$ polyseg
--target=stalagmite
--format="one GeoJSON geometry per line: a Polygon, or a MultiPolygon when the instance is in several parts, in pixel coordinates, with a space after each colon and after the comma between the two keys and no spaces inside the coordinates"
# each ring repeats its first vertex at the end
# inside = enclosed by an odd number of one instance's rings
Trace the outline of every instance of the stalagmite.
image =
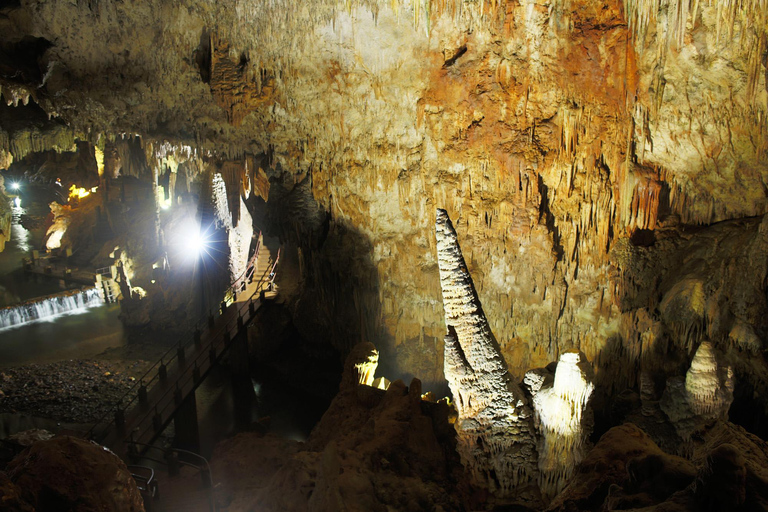
{"type": "Polygon", "coordinates": [[[533,398],[534,422],[539,435],[538,450],[539,486],[543,494],[549,497],[553,497],[562,490],[570,477],[574,468],[586,456],[587,440],[592,428],[592,416],[587,407],[594,388],[593,381],[593,369],[581,351],[568,351],[560,355],[554,376],[547,369],[529,371],[526,375],[524,381],[533,398]]]}
{"type": "Polygon", "coordinates": [[[719,367],[711,342],[703,342],[699,347],[692,361],[691,366],[686,375],[685,382],[685,388],[691,408],[696,414],[703,415],[716,414],[714,415],[726,414],[733,399],[733,374],[730,367],[724,368],[719,367]]]}
{"type": "Polygon", "coordinates": [[[521,389],[511,380],[495,339],[490,329],[462,255],[454,228],[445,210],[437,209],[436,232],[438,260],[446,322],[448,330],[445,340],[445,375],[453,394],[458,413],[455,427],[457,431],[457,449],[465,466],[476,484],[486,488],[498,496],[508,495],[536,478],[536,452],[530,408],[521,389]]]}
{"type": "Polygon", "coordinates": [[[683,440],[689,440],[692,434],[700,431],[718,419],[727,419],[728,411],[733,400],[734,379],[732,367],[719,364],[712,343],[704,340],[696,351],[690,367],[684,378],[680,376],[668,379],[666,388],[660,402],[661,408],[672,422],[676,430],[683,440]]]}

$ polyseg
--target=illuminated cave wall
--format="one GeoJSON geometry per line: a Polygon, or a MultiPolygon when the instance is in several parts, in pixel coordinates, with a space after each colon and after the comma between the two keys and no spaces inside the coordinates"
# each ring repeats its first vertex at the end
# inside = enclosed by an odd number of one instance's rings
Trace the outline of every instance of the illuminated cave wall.
{"type": "MultiPolygon", "coordinates": [[[[9,40],[29,33],[53,42],[37,59],[45,73],[2,86],[4,99],[26,98],[53,116],[54,125],[5,131],[0,146],[15,157],[28,149],[24,137],[61,147],[72,143],[56,134],[66,122],[74,135],[87,139],[102,133],[139,133],[148,141],[186,141],[202,157],[241,162],[246,155],[267,155],[265,168],[272,181],[269,206],[277,231],[302,249],[305,295],[294,306],[294,315],[307,325],[330,326],[317,332],[342,349],[372,340],[381,351],[382,363],[429,382],[442,382],[444,321],[432,228],[435,208],[445,208],[453,220],[480,299],[512,374],[547,365],[567,349],[580,349],[595,366],[597,391],[635,384],[643,373],[657,380],[674,364],[682,365],[705,335],[728,351],[761,344],[766,335],[765,260],[751,255],[766,248],[766,228],[759,222],[766,209],[766,9],[761,1],[699,3],[591,1],[308,2],[291,9],[283,2],[157,1],[129,5],[114,1],[25,4],[9,13],[9,40]],[[695,302],[679,292],[690,285],[701,292],[695,302]],[[679,360],[661,357],[682,348],[679,360]]],[[[762,362],[742,362],[734,369],[761,386],[762,362]]]]}

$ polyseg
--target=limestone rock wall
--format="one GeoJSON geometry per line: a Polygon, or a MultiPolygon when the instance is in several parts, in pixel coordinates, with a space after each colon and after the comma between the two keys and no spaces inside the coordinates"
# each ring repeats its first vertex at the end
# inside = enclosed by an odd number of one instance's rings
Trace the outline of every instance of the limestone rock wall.
{"type": "MultiPolygon", "coordinates": [[[[749,230],[739,219],[765,215],[766,150],[765,7],[760,1],[703,3],[600,0],[477,2],[366,1],[270,2],[148,1],[137,5],[111,0],[95,2],[30,2],[8,7],[1,27],[12,42],[28,35],[45,39],[23,80],[2,89],[5,98],[24,107],[24,97],[80,137],[140,133],[148,140],[180,139],[200,154],[237,160],[247,153],[268,155],[272,191],[305,186],[321,223],[314,243],[302,247],[304,283],[311,290],[293,310],[311,326],[322,325],[337,346],[347,351],[362,339],[376,342],[383,361],[405,375],[418,373],[428,386],[442,381],[444,322],[432,230],[435,208],[447,209],[465,246],[465,259],[504,359],[515,375],[546,364],[568,348],[580,349],[595,366],[598,391],[636,384],[642,368],[661,372],[665,350],[697,346],[705,328],[729,334],[709,337],[717,345],[760,345],[767,334],[763,265],[745,252],[724,250],[749,230]],[[684,290],[693,290],[699,299],[681,323],[674,318],[684,290]],[[747,287],[736,286],[744,260],[757,272],[747,287]],[[683,248],[689,282],[677,284],[683,248]],[[660,280],[642,269],[652,267],[668,276],[660,280]],[[726,296],[739,304],[726,312],[726,296]],[[720,256],[730,258],[719,272],[720,256]]],[[[286,195],[270,193],[271,208],[281,209],[286,195]]],[[[60,138],[37,145],[72,145],[60,138]]],[[[765,368],[749,368],[749,375],[765,375],[765,368]]],[[[280,236],[304,234],[295,227],[280,236]]],[[[3,151],[16,151],[0,138],[3,151]]]]}
{"type": "Polygon", "coordinates": [[[4,178],[0,175],[0,252],[5,249],[5,244],[11,237],[11,230],[12,214],[10,198],[6,197],[6,192],[4,178]]]}

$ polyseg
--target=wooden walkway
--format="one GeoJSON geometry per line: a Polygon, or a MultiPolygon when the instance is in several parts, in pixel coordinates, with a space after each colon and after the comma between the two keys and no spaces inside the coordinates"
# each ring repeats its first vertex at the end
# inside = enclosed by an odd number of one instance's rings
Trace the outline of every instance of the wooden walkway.
{"type": "Polygon", "coordinates": [[[170,422],[187,397],[193,393],[210,371],[239,335],[245,336],[245,326],[253,319],[263,300],[273,297],[275,293],[267,290],[271,285],[271,278],[280,253],[274,260],[265,245],[261,249],[251,282],[246,284],[245,290],[237,293],[235,299],[215,321],[209,320],[207,325],[198,327],[193,340],[170,351],[167,356],[157,362],[116,407],[114,416],[105,418],[94,426],[88,435],[123,458],[138,453],[131,450],[131,446],[150,445],[170,422]]]}
{"type": "Polygon", "coordinates": [[[93,286],[97,281],[96,275],[99,273],[92,270],[84,270],[50,262],[47,258],[42,257],[34,260],[25,258],[23,264],[25,272],[51,277],[93,286]]]}

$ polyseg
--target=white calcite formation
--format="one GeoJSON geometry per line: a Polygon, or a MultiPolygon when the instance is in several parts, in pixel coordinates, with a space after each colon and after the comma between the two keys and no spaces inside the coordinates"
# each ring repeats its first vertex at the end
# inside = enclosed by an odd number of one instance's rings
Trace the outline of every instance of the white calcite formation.
{"type": "Polygon", "coordinates": [[[486,488],[499,497],[507,495],[536,478],[536,452],[531,413],[522,390],[512,381],[483,311],[458,243],[456,233],[446,211],[438,209],[436,219],[436,236],[439,269],[448,334],[445,338],[445,374],[454,397],[458,418],[455,424],[457,435],[457,449],[475,484],[486,488]]]}
{"type": "Polygon", "coordinates": [[[712,344],[708,341],[703,341],[697,350],[685,377],[675,377],[668,379],[666,388],[661,400],[660,405],[674,425],[676,430],[683,440],[689,440],[692,434],[700,431],[718,419],[727,419],[728,411],[733,400],[734,379],[732,367],[719,364],[712,344]]]}
{"type": "Polygon", "coordinates": [[[574,468],[584,458],[588,446],[587,439],[592,429],[592,414],[588,407],[590,398],[594,390],[593,379],[593,370],[585,355],[579,351],[568,351],[560,355],[554,376],[546,369],[531,370],[526,375],[524,381],[533,398],[534,422],[538,435],[538,451],[539,487],[544,495],[551,498],[561,491],[572,474],[574,468]]]}
{"type": "Polygon", "coordinates": [[[377,368],[379,355],[377,351],[372,351],[365,360],[355,364],[355,368],[359,379],[359,384],[372,386],[374,382],[375,369],[377,368]]]}
{"type": "Polygon", "coordinates": [[[226,181],[220,173],[213,173],[211,185],[211,199],[213,206],[217,225],[227,230],[229,253],[229,271],[231,280],[240,278],[246,270],[251,242],[253,235],[253,221],[238,192],[238,210],[235,216],[237,222],[233,222],[233,216],[229,209],[228,193],[226,181]]]}
{"type": "Polygon", "coordinates": [[[355,346],[345,360],[344,381],[343,386],[349,388],[353,388],[359,385],[366,385],[370,386],[374,385],[375,375],[379,359],[379,353],[375,346],[369,342],[361,342],[355,346]]]}

